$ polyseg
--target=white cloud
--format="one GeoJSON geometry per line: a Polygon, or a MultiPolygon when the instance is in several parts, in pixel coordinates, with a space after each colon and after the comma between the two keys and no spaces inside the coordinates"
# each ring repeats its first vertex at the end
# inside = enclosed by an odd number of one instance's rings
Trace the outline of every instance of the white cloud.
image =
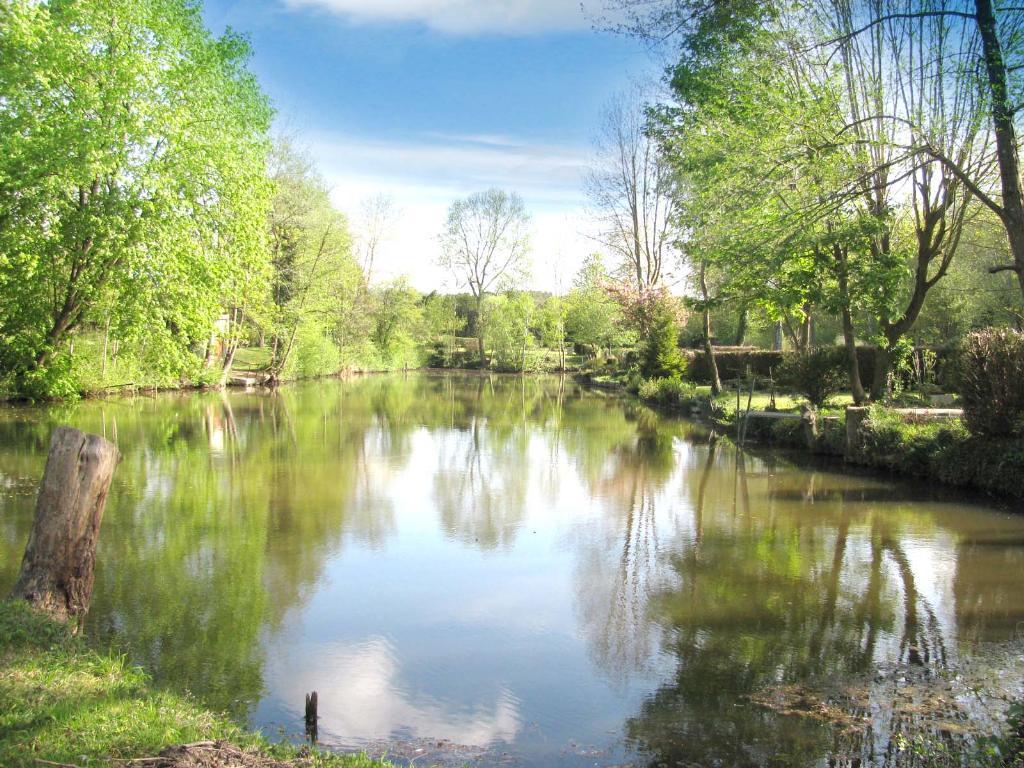
{"type": "Polygon", "coordinates": [[[390,141],[321,133],[310,136],[310,151],[331,188],[334,204],[353,215],[363,199],[379,193],[391,194],[402,213],[389,239],[381,245],[373,276],[378,281],[406,275],[419,290],[457,289],[450,276],[437,266],[439,247],[437,238],[452,200],[495,186],[521,193],[532,217],[532,287],[546,291],[568,286],[586,254],[595,249],[594,241],[585,234],[590,225],[585,214],[582,181],[589,154],[586,148],[532,143],[508,136],[426,134],[421,137],[390,141]]]}
{"type": "Polygon", "coordinates": [[[601,11],[597,2],[586,2],[584,11],[579,0],[282,0],[287,7],[295,9],[308,8],[324,10],[356,23],[418,23],[436,31],[449,34],[499,33],[506,34],[524,34],[585,29],[591,25],[591,20],[586,11],[601,11]]]}

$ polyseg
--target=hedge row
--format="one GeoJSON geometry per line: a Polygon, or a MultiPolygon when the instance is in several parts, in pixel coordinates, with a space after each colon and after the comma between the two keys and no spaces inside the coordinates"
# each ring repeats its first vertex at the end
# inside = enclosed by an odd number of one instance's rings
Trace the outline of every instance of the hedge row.
{"type": "MultiPolygon", "coordinates": [[[[762,380],[766,380],[771,376],[778,380],[779,371],[788,352],[748,349],[730,350],[716,350],[715,357],[720,377],[723,381],[746,377],[748,372],[762,380]]],[[[703,351],[688,350],[687,354],[688,360],[688,377],[700,384],[709,384],[711,379],[707,356],[703,351]]],[[[858,356],[862,380],[868,386],[873,376],[875,349],[867,347],[858,347],[858,356]]]]}
{"type": "MultiPolygon", "coordinates": [[[[746,348],[718,348],[715,355],[720,377],[724,381],[747,377],[748,370],[759,379],[766,381],[771,374],[778,382],[780,369],[785,358],[794,353],[746,348]]],[[[710,384],[710,370],[706,354],[701,350],[685,350],[688,363],[688,378],[700,384],[710,384]]],[[[932,350],[937,356],[934,374],[939,385],[946,386],[951,384],[949,373],[952,368],[950,364],[956,357],[956,350],[932,350]]],[[[868,389],[873,379],[876,350],[872,347],[858,347],[858,360],[862,383],[868,389]]]]}

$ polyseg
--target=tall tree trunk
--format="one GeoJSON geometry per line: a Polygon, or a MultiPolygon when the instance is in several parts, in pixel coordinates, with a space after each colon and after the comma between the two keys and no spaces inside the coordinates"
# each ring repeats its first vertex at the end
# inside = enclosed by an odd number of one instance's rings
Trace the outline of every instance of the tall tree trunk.
{"type": "Polygon", "coordinates": [[[744,303],[741,308],[737,324],[736,335],[735,333],[734,342],[735,346],[742,346],[744,342],[747,331],[748,323],[748,306],[744,303]]]}
{"type": "Polygon", "coordinates": [[[72,329],[75,324],[73,316],[77,309],[65,303],[64,307],[58,312],[50,329],[47,333],[44,343],[35,360],[36,368],[43,368],[49,361],[52,352],[60,345],[68,331],[72,329]]]}
{"type": "Polygon", "coordinates": [[[1021,187],[1020,163],[1015,132],[1013,108],[1010,104],[1007,81],[1007,70],[998,33],[996,19],[991,0],[975,0],[976,20],[984,54],[987,78],[990,94],[996,153],[1000,174],[1002,198],[1002,217],[1014,262],[1006,268],[1016,272],[1021,290],[1024,294],[1024,198],[1021,187]]]}
{"type": "Polygon", "coordinates": [[[848,379],[854,404],[861,407],[867,400],[860,373],[859,361],[854,329],[851,314],[848,307],[844,307],[841,312],[844,341],[844,345],[847,356],[847,365],[848,379]]]}
{"type": "Polygon", "coordinates": [[[850,304],[849,285],[847,255],[845,250],[839,246],[835,246],[833,253],[837,261],[838,283],[844,344],[847,355],[848,378],[851,392],[855,405],[863,405],[867,399],[860,373],[856,343],[856,339],[850,304]]]}
{"type": "Polygon", "coordinates": [[[813,318],[811,304],[805,303],[803,307],[803,318],[800,330],[800,339],[801,351],[805,353],[809,351],[813,345],[813,318]]]}
{"type": "Polygon", "coordinates": [[[476,298],[476,326],[479,356],[480,360],[481,369],[487,368],[487,361],[484,344],[483,320],[482,315],[482,306],[483,296],[481,292],[476,298]]]}
{"type": "Polygon", "coordinates": [[[240,342],[239,327],[244,322],[245,310],[236,307],[232,309],[231,317],[222,366],[220,378],[220,386],[225,386],[229,379],[232,371],[233,363],[240,342]]]}
{"type": "Polygon", "coordinates": [[[61,620],[79,617],[87,613],[93,589],[97,538],[113,472],[120,458],[117,448],[103,438],[66,427],[59,427],[54,432],[36,506],[35,517],[17,581],[11,595],[15,599],[25,599],[35,608],[61,620]]]}
{"type": "Polygon", "coordinates": [[[891,348],[886,344],[875,347],[873,375],[870,394],[873,401],[880,402],[884,400],[889,393],[889,379],[892,363],[892,357],[891,348]]]}
{"type": "Polygon", "coordinates": [[[707,358],[711,382],[712,394],[716,396],[722,392],[722,386],[711,336],[711,316],[709,295],[706,277],[707,261],[702,261],[700,272],[700,285],[703,302],[703,332],[705,353],[707,358]]]}

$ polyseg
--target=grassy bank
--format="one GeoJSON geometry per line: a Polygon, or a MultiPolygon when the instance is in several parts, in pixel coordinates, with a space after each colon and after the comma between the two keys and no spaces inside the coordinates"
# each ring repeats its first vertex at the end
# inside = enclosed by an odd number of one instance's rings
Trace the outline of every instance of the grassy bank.
{"type": "Polygon", "coordinates": [[[995,495],[1024,500],[1024,440],[1017,438],[985,438],[971,435],[959,420],[950,422],[906,423],[897,414],[875,406],[863,427],[860,449],[847,459],[853,463],[929,480],[936,480],[948,485],[976,489],[995,495]]]}
{"type": "Polygon", "coordinates": [[[246,731],[219,714],[213,713],[186,697],[152,688],[144,671],[128,664],[123,657],[97,653],[84,647],[81,641],[71,637],[65,627],[33,612],[23,602],[0,602],[0,765],[9,768],[39,768],[43,761],[78,766],[110,765],[110,761],[153,756],[172,745],[209,740],[228,741],[242,749],[287,762],[320,768],[383,768],[387,765],[362,756],[342,756],[319,752],[302,753],[289,744],[271,744],[261,736],[246,731]]]}

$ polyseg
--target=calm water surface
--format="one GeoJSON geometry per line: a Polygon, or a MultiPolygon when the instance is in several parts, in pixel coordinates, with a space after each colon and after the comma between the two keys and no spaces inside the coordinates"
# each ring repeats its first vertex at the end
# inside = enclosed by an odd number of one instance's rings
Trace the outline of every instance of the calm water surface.
{"type": "Polygon", "coordinates": [[[1024,517],[890,480],[797,468],[773,454],[741,454],[703,429],[558,380],[411,374],[292,386],[272,394],[206,394],[89,402],[53,409],[0,410],[0,592],[10,589],[26,540],[51,428],[62,422],[108,436],[122,451],[101,535],[95,600],[85,629],[94,644],[124,649],[163,685],[184,690],[273,734],[300,735],[303,695],[319,690],[322,742],[342,748],[366,748],[411,758],[541,765],[818,765],[852,750],[878,763],[902,722],[893,690],[941,683],[956,711],[935,716],[991,718],[952,683],[983,670],[1009,694],[1019,693],[1020,627],[1024,621],[1024,517]],[[867,725],[855,744],[826,722],[781,714],[758,700],[804,688],[843,689],[867,725]]]}

